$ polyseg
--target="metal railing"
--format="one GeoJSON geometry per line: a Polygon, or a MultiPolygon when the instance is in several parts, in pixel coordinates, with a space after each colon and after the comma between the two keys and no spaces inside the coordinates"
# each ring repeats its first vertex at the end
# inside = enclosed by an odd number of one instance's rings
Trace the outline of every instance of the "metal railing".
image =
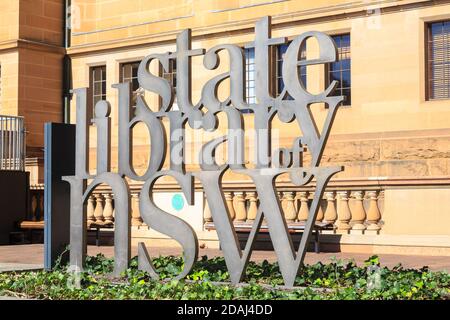
{"type": "Polygon", "coordinates": [[[25,171],[25,136],[24,121],[23,117],[0,115],[0,170],[8,170],[25,171]]]}

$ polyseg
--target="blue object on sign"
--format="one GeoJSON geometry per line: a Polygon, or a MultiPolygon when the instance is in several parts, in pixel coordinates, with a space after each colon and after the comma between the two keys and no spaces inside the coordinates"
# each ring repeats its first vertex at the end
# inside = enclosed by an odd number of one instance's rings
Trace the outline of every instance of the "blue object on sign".
{"type": "Polygon", "coordinates": [[[184,200],[182,195],[180,194],[174,194],[172,198],[172,206],[175,210],[179,211],[183,209],[184,205],[184,200]]]}

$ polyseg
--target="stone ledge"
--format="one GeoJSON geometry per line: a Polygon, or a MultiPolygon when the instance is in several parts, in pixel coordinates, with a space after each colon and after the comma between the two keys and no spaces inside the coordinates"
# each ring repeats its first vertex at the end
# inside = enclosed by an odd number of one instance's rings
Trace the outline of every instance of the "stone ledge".
{"type": "Polygon", "coordinates": [[[39,270],[43,269],[43,265],[41,264],[33,264],[13,263],[0,263],[0,272],[10,272],[14,271],[15,272],[26,271],[39,270]]]}
{"type": "Polygon", "coordinates": [[[446,235],[388,235],[386,234],[374,235],[336,234],[332,235],[326,234],[321,234],[321,242],[328,243],[353,244],[374,245],[401,246],[439,247],[450,249],[450,236],[446,235]]]}
{"type": "MultiPolygon", "coordinates": [[[[320,234],[321,247],[323,244],[325,249],[327,245],[341,246],[342,252],[366,252],[370,251],[376,253],[412,254],[411,250],[417,254],[450,256],[450,236],[446,235],[390,235],[382,234],[378,235],[356,234],[320,234]]],[[[179,246],[177,242],[171,238],[154,230],[142,229],[132,231],[132,243],[145,242],[151,243],[152,245],[161,244],[169,246],[179,246]]],[[[207,244],[209,248],[219,247],[219,241],[216,231],[196,231],[199,242],[207,244]]]]}

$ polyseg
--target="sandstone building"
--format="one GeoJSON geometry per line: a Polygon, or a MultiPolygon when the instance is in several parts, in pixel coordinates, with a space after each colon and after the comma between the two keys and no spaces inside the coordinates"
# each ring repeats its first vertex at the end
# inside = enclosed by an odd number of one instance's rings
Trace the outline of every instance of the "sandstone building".
{"type": "MultiPolygon", "coordinates": [[[[331,80],[339,80],[336,94],[347,96],[337,115],[323,159],[323,165],[344,165],[346,170],[333,178],[326,192],[318,219],[335,223],[336,229],[323,231],[323,247],[358,252],[450,255],[450,1],[405,0],[379,1],[219,0],[128,1],[124,0],[5,0],[0,2],[0,51],[1,83],[0,114],[24,116],[27,130],[27,165],[32,174],[31,180],[37,189],[42,180],[43,122],[75,122],[75,101],[70,99],[69,88],[91,87],[91,103],[105,98],[113,105],[112,168],[117,169],[117,94],[111,85],[125,81],[131,81],[136,95],[142,94],[151,108],[159,108],[159,98],[141,90],[136,75],[138,64],[148,54],[175,51],[175,37],[183,29],[192,28],[193,48],[210,48],[218,44],[229,43],[244,46],[254,40],[254,23],[263,16],[272,15],[273,37],[285,36],[291,39],[305,31],[316,30],[332,35],[338,48],[339,62],[299,69],[308,91],[321,92],[331,80]],[[71,23],[64,23],[66,14],[71,23]]],[[[200,242],[210,246],[218,246],[216,232],[206,230],[205,224],[210,218],[201,187],[197,187],[194,207],[172,205],[180,193],[173,181],[161,181],[156,199],[160,206],[188,220],[198,233],[200,242]]],[[[258,204],[254,186],[244,177],[229,173],[224,181],[225,196],[236,221],[251,220],[258,204]]],[[[303,219],[313,188],[296,188],[282,179],[278,185],[287,220],[293,222],[303,219]]],[[[88,222],[106,223],[113,221],[113,198],[105,186],[88,200],[88,222]]],[[[142,241],[172,243],[167,238],[150,230],[140,219],[137,203],[138,183],[132,183],[133,199],[133,242],[142,241]]],[[[192,100],[198,102],[204,83],[216,74],[227,69],[227,56],[223,54],[219,70],[205,71],[201,57],[193,59],[193,77],[192,100]]],[[[136,126],[134,133],[134,165],[138,173],[146,169],[149,157],[149,138],[144,126],[136,126]]],[[[272,49],[272,78],[273,94],[279,94],[283,88],[279,65],[286,47],[280,46],[272,49]]],[[[253,51],[249,47],[246,52],[246,93],[249,103],[254,99],[253,51]]],[[[295,124],[274,122],[282,146],[301,133],[295,124]]],[[[149,67],[164,77],[176,88],[177,71],[175,62],[166,73],[156,62],[149,67]]],[[[304,59],[317,55],[317,44],[311,39],[304,48],[304,59]]],[[[312,105],[312,113],[322,122],[326,115],[326,105],[312,105]]],[[[95,128],[91,127],[91,169],[95,171],[95,128]]],[[[253,114],[244,115],[246,128],[252,128],[253,114]]],[[[229,89],[226,82],[219,90],[224,99],[229,89]]],[[[247,153],[251,151],[252,140],[248,138],[247,153]]]]}

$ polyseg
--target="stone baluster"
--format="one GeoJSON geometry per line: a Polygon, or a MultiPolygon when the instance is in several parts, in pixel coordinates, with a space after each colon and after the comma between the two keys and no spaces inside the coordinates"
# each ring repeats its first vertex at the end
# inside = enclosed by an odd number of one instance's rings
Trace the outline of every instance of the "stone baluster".
{"type": "Polygon", "coordinates": [[[228,209],[231,221],[235,219],[235,212],[233,202],[233,193],[231,192],[225,192],[224,195],[228,209]]]}
{"type": "Polygon", "coordinates": [[[234,195],[233,203],[235,210],[235,220],[241,222],[246,221],[247,217],[247,213],[245,201],[244,192],[235,192],[234,195]]]}
{"type": "Polygon", "coordinates": [[[366,228],[364,224],[364,223],[366,219],[366,214],[363,203],[364,198],[363,197],[363,191],[354,191],[353,194],[354,200],[354,204],[352,212],[352,217],[351,221],[352,225],[351,233],[358,234],[363,234],[366,228]]]}
{"type": "Polygon", "coordinates": [[[94,212],[95,222],[97,224],[103,224],[104,222],[103,210],[104,210],[103,202],[103,198],[102,194],[98,193],[94,195],[95,199],[95,203],[96,203],[94,212]]]}
{"type": "Polygon", "coordinates": [[[382,219],[384,204],[385,195],[385,191],[383,190],[381,190],[378,195],[378,197],[377,204],[379,205],[380,213],[381,217],[378,223],[382,229],[382,219]]]}
{"type": "Polygon", "coordinates": [[[308,192],[299,192],[298,195],[300,201],[298,213],[297,218],[299,222],[306,222],[309,214],[308,199],[308,192]]]}
{"type": "Polygon", "coordinates": [[[339,233],[348,233],[351,228],[349,224],[349,223],[351,219],[351,212],[349,206],[348,192],[346,191],[339,191],[338,193],[337,191],[338,198],[339,200],[337,214],[338,212],[338,221],[337,225],[339,233]]]}
{"type": "Polygon", "coordinates": [[[316,222],[321,222],[324,218],[324,213],[322,207],[322,198],[319,202],[318,211],[316,218],[316,222]]]}
{"type": "Polygon", "coordinates": [[[139,203],[139,193],[132,193],[131,198],[131,216],[132,226],[141,226],[142,224],[142,219],[140,214],[139,203]]]}
{"type": "Polygon", "coordinates": [[[284,204],[282,207],[283,207],[284,213],[285,218],[287,223],[291,223],[295,221],[297,216],[297,213],[295,209],[294,200],[294,192],[288,191],[282,193],[283,196],[282,200],[284,204]]]}
{"type": "Polygon", "coordinates": [[[95,207],[94,203],[95,199],[94,195],[91,194],[88,198],[87,203],[87,222],[88,226],[93,223],[95,223],[95,219],[96,220],[94,215],[95,207]]]}
{"type": "Polygon", "coordinates": [[[294,203],[294,207],[296,215],[295,221],[297,222],[298,214],[300,207],[299,203],[300,203],[299,199],[298,192],[293,191],[295,192],[293,192],[294,203]]]}
{"type": "Polygon", "coordinates": [[[106,193],[105,195],[104,193],[105,203],[105,204],[103,212],[104,219],[104,223],[109,225],[113,224],[114,220],[113,215],[113,201],[112,196],[110,193],[106,193]]]}
{"type": "Polygon", "coordinates": [[[335,223],[337,219],[337,215],[335,203],[335,194],[332,190],[331,192],[326,192],[325,195],[327,201],[327,205],[324,216],[324,221],[328,223],[334,224],[335,223]]]}
{"type": "Polygon", "coordinates": [[[249,221],[253,221],[256,219],[258,207],[257,209],[257,201],[256,192],[247,192],[246,194],[249,202],[249,205],[247,215],[247,220],[249,221]]]}
{"type": "Polygon", "coordinates": [[[211,222],[213,221],[211,211],[208,202],[206,198],[204,198],[204,207],[203,214],[204,222],[206,223],[211,222]]]}
{"type": "Polygon", "coordinates": [[[381,218],[381,214],[378,205],[378,195],[377,191],[368,191],[367,195],[369,199],[369,208],[367,214],[367,220],[369,224],[365,232],[367,234],[378,234],[381,228],[378,224],[378,223],[381,218]]]}

